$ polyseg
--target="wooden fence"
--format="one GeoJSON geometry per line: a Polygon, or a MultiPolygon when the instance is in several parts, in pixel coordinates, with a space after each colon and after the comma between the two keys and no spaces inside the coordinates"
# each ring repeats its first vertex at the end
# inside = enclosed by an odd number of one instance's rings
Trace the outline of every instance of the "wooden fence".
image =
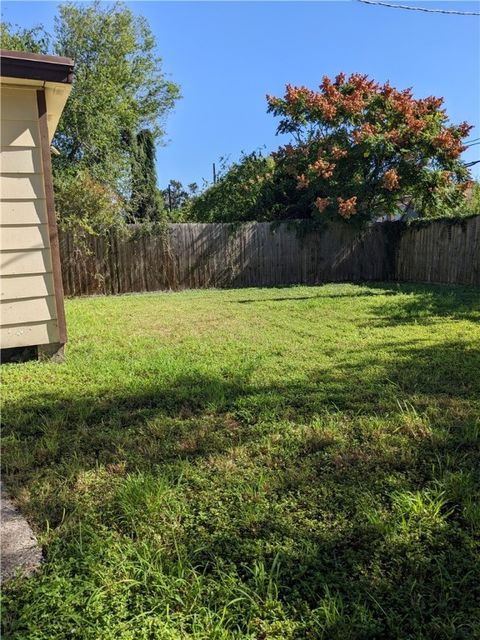
{"type": "Polygon", "coordinates": [[[392,280],[453,283],[480,286],[480,216],[462,221],[439,221],[408,227],[399,222],[377,223],[360,232],[345,225],[332,225],[322,231],[302,233],[285,222],[275,227],[268,223],[250,223],[239,226],[228,224],[170,224],[166,233],[154,235],[143,234],[139,228],[130,229],[128,234],[112,234],[108,240],[100,237],[87,237],[81,249],[70,233],[62,233],[60,238],[65,295],[112,294],[119,293],[192,288],[267,286],[346,281],[354,282],[392,280]]]}

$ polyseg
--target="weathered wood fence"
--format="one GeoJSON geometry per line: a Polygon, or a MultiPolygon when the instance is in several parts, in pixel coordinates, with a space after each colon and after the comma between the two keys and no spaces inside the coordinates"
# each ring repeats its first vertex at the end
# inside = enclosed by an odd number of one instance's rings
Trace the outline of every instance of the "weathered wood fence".
{"type": "Polygon", "coordinates": [[[166,233],[154,235],[144,234],[138,229],[130,229],[128,234],[114,233],[109,238],[87,237],[80,249],[70,233],[61,233],[61,247],[65,295],[107,294],[192,288],[267,286],[346,281],[380,281],[391,280],[448,283],[480,286],[480,216],[468,219],[451,221],[442,220],[409,227],[398,221],[374,224],[362,231],[343,225],[332,225],[322,231],[303,233],[285,223],[274,227],[270,223],[226,224],[170,224],[166,233]]]}

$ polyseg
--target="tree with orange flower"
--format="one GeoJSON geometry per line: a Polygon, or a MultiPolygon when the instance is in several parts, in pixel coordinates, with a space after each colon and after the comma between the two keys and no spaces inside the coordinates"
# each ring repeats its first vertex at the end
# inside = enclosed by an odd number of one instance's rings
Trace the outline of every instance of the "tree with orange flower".
{"type": "Polygon", "coordinates": [[[269,111],[280,118],[278,133],[291,135],[293,140],[275,153],[277,180],[281,181],[286,200],[281,217],[339,218],[361,222],[374,219],[381,215],[399,213],[407,207],[412,208],[421,216],[443,215],[459,205],[470,176],[460,156],[465,147],[462,142],[472,128],[469,124],[452,125],[443,107],[443,99],[434,97],[415,99],[411,89],[397,90],[388,83],[381,85],[364,75],[353,74],[348,77],[340,73],[334,80],[324,77],[318,91],[287,85],[283,98],[267,96],[269,111]]]}

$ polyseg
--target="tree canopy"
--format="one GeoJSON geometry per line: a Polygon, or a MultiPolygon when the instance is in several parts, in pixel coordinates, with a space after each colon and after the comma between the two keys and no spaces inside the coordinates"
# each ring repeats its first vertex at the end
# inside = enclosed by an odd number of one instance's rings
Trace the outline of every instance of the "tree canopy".
{"type": "MultiPolygon", "coordinates": [[[[291,140],[266,158],[257,152],[242,155],[239,161],[224,169],[217,182],[198,193],[197,187],[187,190],[175,179],[162,193],[157,189],[154,162],[155,146],[163,141],[165,118],[179,97],[179,88],[165,77],[152,32],[144,18],[135,15],[121,3],[109,5],[96,2],[87,4],[70,2],[60,5],[52,38],[41,27],[25,30],[2,23],[3,47],[53,53],[75,58],[75,83],[53,141],[62,154],[53,159],[56,190],[65,190],[57,201],[67,203],[70,189],[96,181],[115,194],[115,202],[122,202],[126,219],[157,220],[164,215],[177,220],[227,221],[305,218],[317,221],[336,219],[360,224],[382,216],[414,211],[421,217],[458,214],[465,209],[465,191],[472,184],[468,168],[462,160],[463,142],[472,127],[467,123],[451,124],[440,97],[415,98],[411,89],[398,90],[388,83],[380,84],[362,74],[340,74],[333,78],[324,77],[318,89],[288,85],[282,97],[267,96],[268,111],[280,119],[276,132],[289,135],[291,140]]],[[[95,210],[104,210],[105,198],[95,210]]]]}
{"type": "Polygon", "coordinates": [[[131,156],[131,164],[132,186],[130,205],[130,217],[132,221],[138,222],[147,221],[158,222],[161,218],[164,210],[162,197],[156,183],[155,158],[155,146],[153,132],[147,128],[138,132],[131,140],[132,151],[131,156]]]}
{"type": "Polygon", "coordinates": [[[60,6],[55,26],[55,53],[75,59],[75,83],[56,134],[55,143],[62,155],[57,165],[74,162],[88,166],[97,178],[128,193],[130,189],[130,135],[147,129],[151,132],[154,142],[161,140],[164,134],[163,121],[179,96],[179,88],[162,74],[162,62],[155,52],[155,40],[145,19],[135,15],[121,3],[110,6],[96,2],[92,4],[67,3],[60,6]]]}
{"type": "MultiPolygon", "coordinates": [[[[70,191],[78,191],[78,185],[97,183],[121,197],[128,217],[138,204],[138,168],[140,136],[150,145],[150,156],[154,151],[155,145],[163,141],[165,119],[180,95],[178,86],[168,79],[162,69],[162,61],[156,52],[156,42],[146,20],[136,15],[121,2],[111,5],[97,1],[93,3],[77,3],[69,2],[59,5],[54,32],[51,38],[41,27],[25,30],[6,23],[2,24],[2,46],[13,49],[55,54],[72,58],[75,62],[75,81],[52,143],[61,153],[53,158],[53,166],[59,213],[62,218],[61,203],[67,203],[70,191]]],[[[101,187],[93,191],[103,196],[100,206],[92,208],[89,225],[97,210],[104,210],[103,195],[105,191],[101,187]]],[[[156,183],[154,166],[150,161],[148,183],[156,183]]],[[[158,218],[158,210],[155,206],[147,208],[151,214],[158,218]]],[[[146,206],[144,193],[143,212],[146,206]]]]}
{"type": "Polygon", "coordinates": [[[383,214],[396,214],[401,206],[412,207],[422,216],[446,213],[457,206],[463,197],[463,191],[469,180],[469,172],[459,157],[463,150],[462,139],[467,136],[472,127],[465,122],[458,125],[450,124],[446,112],[442,109],[443,99],[431,96],[423,99],[414,99],[411,89],[397,90],[388,83],[380,85],[364,75],[353,74],[348,78],[340,73],[334,80],[324,77],[318,91],[289,85],[283,98],[267,96],[269,111],[280,118],[277,132],[291,134],[292,142],[280,148],[275,155],[279,173],[296,184],[298,200],[311,215],[365,221],[383,214]]]}
{"type": "Polygon", "coordinates": [[[266,158],[258,154],[245,154],[225,172],[217,182],[192,201],[190,211],[193,219],[205,221],[223,221],[308,219],[318,222],[335,219],[360,224],[383,216],[415,211],[420,216],[458,215],[466,210],[464,191],[472,184],[468,170],[460,158],[464,140],[472,127],[466,123],[451,124],[439,98],[432,96],[416,100],[411,89],[397,90],[388,83],[381,85],[364,75],[352,74],[349,78],[340,73],[335,79],[324,77],[318,90],[287,85],[284,97],[267,96],[268,111],[280,118],[277,133],[290,135],[290,141],[266,158]]]}
{"type": "Polygon", "coordinates": [[[275,163],[271,156],[265,157],[259,150],[248,154],[243,154],[238,162],[234,162],[228,168],[223,162],[216,183],[191,200],[189,214],[191,219],[202,222],[242,221],[255,220],[267,220],[272,217],[274,208],[280,197],[274,181],[275,163]]]}
{"type": "Polygon", "coordinates": [[[41,25],[38,25],[29,29],[20,27],[11,23],[2,21],[0,24],[0,39],[2,48],[7,50],[16,51],[25,51],[42,54],[48,54],[50,43],[50,37],[41,25]]]}

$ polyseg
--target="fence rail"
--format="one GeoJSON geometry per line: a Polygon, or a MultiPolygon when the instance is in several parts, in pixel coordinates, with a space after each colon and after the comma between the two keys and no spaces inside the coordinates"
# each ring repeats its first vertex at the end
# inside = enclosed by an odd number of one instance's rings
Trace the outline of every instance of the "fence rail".
{"type": "Polygon", "coordinates": [[[152,235],[142,234],[138,229],[132,234],[113,233],[108,240],[101,237],[88,237],[83,240],[89,250],[80,249],[69,231],[60,234],[64,287],[66,295],[108,294],[193,288],[267,286],[346,281],[356,282],[390,280],[449,283],[480,286],[480,216],[463,220],[439,221],[408,227],[399,222],[377,223],[360,232],[345,225],[332,225],[321,231],[302,234],[284,222],[274,228],[270,223],[248,223],[240,226],[228,224],[169,224],[166,234],[152,235]]]}

